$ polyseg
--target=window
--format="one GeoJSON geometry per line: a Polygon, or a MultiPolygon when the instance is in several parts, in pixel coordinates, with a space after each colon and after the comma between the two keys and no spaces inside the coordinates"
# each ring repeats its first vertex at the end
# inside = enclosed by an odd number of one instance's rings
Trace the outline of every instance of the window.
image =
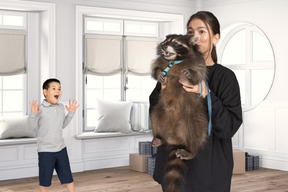
{"type": "MultiPolygon", "coordinates": [[[[137,35],[127,34],[132,32],[131,30],[125,33],[125,24],[122,26],[123,31],[126,35],[120,34],[121,38],[123,38],[122,45],[125,49],[125,37],[148,38],[153,39],[164,38],[168,34],[180,34],[184,33],[184,16],[180,14],[172,14],[152,12],[117,9],[82,6],[76,6],[75,13],[76,22],[75,25],[75,64],[76,62],[75,91],[76,97],[80,105],[79,110],[82,111],[82,114],[77,113],[75,114],[77,133],[81,133],[94,128],[89,126],[90,123],[93,127],[93,114],[89,115],[86,113],[88,112],[87,108],[93,107],[87,105],[87,96],[88,86],[97,89],[94,82],[89,81],[89,76],[98,77],[104,79],[114,75],[119,75],[116,85],[120,85],[120,92],[116,93],[115,100],[118,100],[125,97],[127,101],[131,99],[129,91],[134,91],[133,87],[142,91],[137,84],[139,84],[141,78],[141,86],[151,84],[151,92],[157,82],[150,77],[150,75],[139,74],[132,70],[126,70],[128,69],[124,61],[126,55],[121,54],[122,65],[125,70],[122,70],[114,74],[102,76],[90,74],[82,69],[87,67],[82,64],[86,62],[85,41],[86,35],[117,36],[117,34],[107,34],[99,32],[97,33],[87,32],[85,28],[85,18],[116,20],[121,20],[125,23],[125,21],[135,21],[139,24],[141,23],[144,25],[151,23],[150,27],[154,25],[157,27],[153,29],[153,33],[152,29],[149,36],[146,29],[145,29],[137,35]],[[152,34],[156,31],[158,31],[158,36],[153,36],[152,34]],[[148,78],[152,83],[147,82],[148,78]],[[134,75],[136,80],[132,79],[134,75]],[[86,75],[87,77],[87,85],[86,82],[86,75]],[[146,33],[146,36],[142,35],[146,33]],[[126,89],[126,92],[122,91],[126,89]]],[[[109,89],[102,90],[100,88],[97,90],[103,94],[109,89]]],[[[139,101],[138,96],[134,96],[135,100],[139,101]]],[[[155,57],[156,49],[153,54],[155,57]]],[[[140,93],[135,90],[134,92],[140,93]]],[[[144,97],[148,100],[148,97],[144,97]]],[[[93,101],[89,102],[93,104],[93,101]]]]}
{"type": "Polygon", "coordinates": [[[249,110],[256,106],[263,101],[268,94],[272,85],[274,77],[274,67],[275,63],[273,50],[267,36],[257,27],[251,24],[242,23],[231,26],[225,30],[223,34],[224,36],[223,40],[219,43],[220,45],[219,49],[221,64],[225,65],[234,71],[239,83],[241,95],[241,99],[243,110],[249,110]]]}
{"type": "Polygon", "coordinates": [[[85,18],[85,51],[84,71],[86,114],[87,130],[92,130],[96,124],[95,119],[95,108],[96,98],[111,100],[127,100],[148,102],[149,95],[155,86],[156,81],[151,78],[150,71],[150,67],[153,60],[156,56],[156,47],[159,41],[158,34],[158,24],[154,22],[132,21],[115,20],[111,19],[95,18],[85,18]]]}
{"type": "Polygon", "coordinates": [[[27,16],[26,12],[22,12],[8,11],[1,11],[0,9],[0,28],[15,29],[21,29],[26,30],[26,20],[27,16]]]}
{"type": "Polygon", "coordinates": [[[25,88],[25,80],[26,75],[22,74],[18,75],[6,76],[1,76],[0,79],[0,94],[1,92],[0,99],[0,104],[1,108],[0,110],[1,116],[11,116],[24,115],[26,111],[25,112],[24,103],[26,98],[25,95],[26,92],[24,88],[25,88]]]}
{"type": "Polygon", "coordinates": [[[20,12],[4,11],[0,11],[0,53],[0,116],[5,116],[26,115],[26,104],[25,100],[27,99],[26,84],[27,80],[26,75],[26,13],[20,12]]]}

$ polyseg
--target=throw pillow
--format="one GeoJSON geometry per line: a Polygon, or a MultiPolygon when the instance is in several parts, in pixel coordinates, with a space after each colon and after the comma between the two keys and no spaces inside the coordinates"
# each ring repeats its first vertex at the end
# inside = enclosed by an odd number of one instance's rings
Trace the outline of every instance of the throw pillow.
{"type": "Polygon", "coordinates": [[[33,128],[29,127],[28,124],[28,116],[21,116],[17,117],[1,117],[0,120],[0,139],[15,138],[30,137],[34,137],[36,136],[33,128]]]}
{"type": "Polygon", "coordinates": [[[130,118],[130,114],[132,103],[133,102],[115,101],[108,101],[97,99],[96,105],[97,115],[97,124],[95,129],[94,132],[118,132],[127,133],[131,131],[130,118]]]}
{"type": "Polygon", "coordinates": [[[131,126],[133,131],[141,132],[145,132],[145,131],[149,130],[149,104],[146,102],[134,102],[131,111],[131,126]]]}

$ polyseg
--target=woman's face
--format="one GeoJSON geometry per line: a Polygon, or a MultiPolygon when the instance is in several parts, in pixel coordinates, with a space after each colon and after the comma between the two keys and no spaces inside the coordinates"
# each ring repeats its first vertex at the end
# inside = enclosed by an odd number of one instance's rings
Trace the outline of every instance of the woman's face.
{"type": "Polygon", "coordinates": [[[203,21],[199,19],[195,18],[196,19],[191,20],[188,26],[187,33],[187,35],[196,35],[200,36],[200,39],[197,44],[199,46],[199,50],[207,59],[207,57],[211,57],[211,52],[214,44],[215,45],[217,43],[219,38],[217,37],[220,35],[214,35],[211,30],[209,24],[209,31],[203,21]]]}

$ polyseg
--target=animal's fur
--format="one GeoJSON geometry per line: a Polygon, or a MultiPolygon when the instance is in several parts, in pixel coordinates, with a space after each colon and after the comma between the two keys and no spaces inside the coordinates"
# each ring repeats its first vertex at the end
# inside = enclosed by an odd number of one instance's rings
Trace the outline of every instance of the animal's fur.
{"type": "Polygon", "coordinates": [[[204,145],[208,135],[208,115],[202,99],[198,97],[199,95],[185,91],[179,81],[180,79],[187,80],[193,85],[199,84],[206,76],[206,69],[205,62],[202,55],[198,50],[196,44],[199,38],[185,35],[168,35],[164,41],[158,45],[157,50],[158,57],[152,65],[152,78],[163,82],[164,78],[162,72],[169,64],[169,60],[183,60],[183,62],[172,66],[168,73],[166,88],[161,91],[159,101],[151,113],[151,122],[154,138],[158,138],[167,143],[169,154],[164,180],[167,192],[179,192],[183,182],[183,177],[187,168],[185,160],[194,158],[200,147],[204,145]]]}

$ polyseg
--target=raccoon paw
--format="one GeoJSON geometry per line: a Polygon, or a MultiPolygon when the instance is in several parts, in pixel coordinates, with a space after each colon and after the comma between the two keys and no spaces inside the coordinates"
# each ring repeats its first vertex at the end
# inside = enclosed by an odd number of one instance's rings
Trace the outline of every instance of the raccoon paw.
{"type": "Polygon", "coordinates": [[[192,154],[186,150],[184,149],[178,149],[175,154],[176,154],[176,157],[181,159],[182,160],[188,160],[193,158],[192,154]]]}
{"type": "Polygon", "coordinates": [[[162,73],[161,71],[160,74],[159,72],[157,78],[160,83],[164,83],[165,81],[164,75],[162,73]]]}
{"type": "Polygon", "coordinates": [[[185,78],[191,79],[192,77],[192,75],[188,69],[183,69],[181,72],[187,77],[185,78]]]}

